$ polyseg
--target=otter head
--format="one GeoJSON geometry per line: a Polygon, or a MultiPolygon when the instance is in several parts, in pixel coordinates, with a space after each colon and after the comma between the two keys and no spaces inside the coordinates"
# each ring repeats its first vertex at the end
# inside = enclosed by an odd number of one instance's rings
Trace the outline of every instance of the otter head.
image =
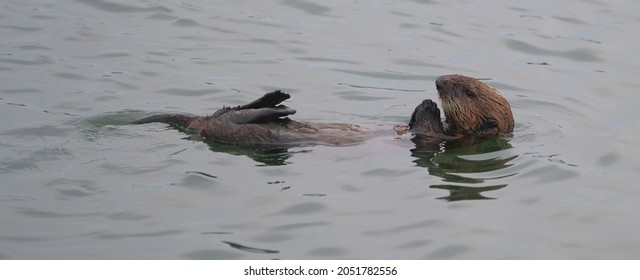
{"type": "Polygon", "coordinates": [[[451,133],[469,135],[467,134],[486,135],[498,135],[512,132],[514,127],[514,119],[508,102],[497,90],[474,78],[461,75],[446,75],[439,77],[436,81],[436,86],[441,100],[444,113],[446,119],[445,123],[449,126],[445,129],[451,133]]]}

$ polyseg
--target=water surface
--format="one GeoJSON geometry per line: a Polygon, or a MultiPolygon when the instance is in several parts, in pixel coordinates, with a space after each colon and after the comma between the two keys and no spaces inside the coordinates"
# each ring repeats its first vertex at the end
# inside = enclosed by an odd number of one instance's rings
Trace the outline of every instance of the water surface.
{"type": "Polygon", "coordinates": [[[122,1],[79,0],[75,1],[4,1],[0,6],[0,143],[2,159],[0,166],[0,257],[8,259],[592,259],[637,259],[640,255],[638,216],[640,192],[636,187],[638,122],[637,35],[640,5],[632,1],[539,1],[530,3],[507,1],[225,1],[148,1],[137,3],[122,1]],[[120,125],[148,112],[187,112],[206,115],[225,105],[243,104],[277,88],[293,95],[285,104],[298,110],[297,120],[354,123],[384,129],[407,122],[414,107],[425,98],[437,99],[434,82],[438,76],[453,72],[477,77],[500,90],[512,106],[517,126],[512,136],[462,145],[447,143],[436,149],[417,149],[407,137],[385,136],[351,147],[300,147],[268,154],[207,143],[162,124],[120,125]]]}

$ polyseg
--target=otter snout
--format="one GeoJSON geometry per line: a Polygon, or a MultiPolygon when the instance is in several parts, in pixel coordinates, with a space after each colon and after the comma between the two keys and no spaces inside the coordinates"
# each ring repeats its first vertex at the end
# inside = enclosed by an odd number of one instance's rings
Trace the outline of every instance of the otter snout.
{"type": "Polygon", "coordinates": [[[453,87],[457,82],[463,78],[465,77],[460,75],[454,74],[450,75],[444,75],[437,78],[435,84],[436,84],[436,88],[440,96],[444,96],[453,94],[453,87]]]}
{"type": "Polygon", "coordinates": [[[446,76],[441,76],[437,78],[435,82],[437,91],[439,92],[443,90],[445,86],[444,83],[443,78],[446,76]]]}

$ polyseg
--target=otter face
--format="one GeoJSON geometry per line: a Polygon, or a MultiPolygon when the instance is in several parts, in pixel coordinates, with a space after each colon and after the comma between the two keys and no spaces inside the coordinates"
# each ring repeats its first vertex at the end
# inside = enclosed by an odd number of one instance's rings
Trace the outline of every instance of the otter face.
{"type": "Polygon", "coordinates": [[[505,98],[501,96],[497,90],[474,78],[461,75],[447,75],[439,77],[436,81],[436,85],[442,104],[445,117],[445,121],[448,126],[446,129],[451,133],[461,134],[498,135],[512,132],[514,127],[514,122],[512,113],[509,104],[505,98]]]}

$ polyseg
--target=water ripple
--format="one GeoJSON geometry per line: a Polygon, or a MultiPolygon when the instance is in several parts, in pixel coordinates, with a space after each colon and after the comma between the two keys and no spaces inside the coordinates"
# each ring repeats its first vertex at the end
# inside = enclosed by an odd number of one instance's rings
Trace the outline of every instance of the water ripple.
{"type": "Polygon", "coordinates": [[[307,202],[305,203],[301,203],[287,207],[276,214],[295,215],[302,215],[320,212],[327,208],[322,204],[315,202],[307,202]]]}
{"type": "Polygon", "coordinates": [[[160,91],[160,92],[172,95],[181,96],[202,96],[214,94],[219,93],[224,91],[220,89],[191,89],[175,88],[171,88],[169,89],[165,89],[160,91]]]}
{"type": "Polygon", "coordinates": [[[161,12],[170,13],[173,11],[170,9],[162,6],[158,6],[142,7],[130,5],[111,2],[100,0],[74,0],[77,2],[88,5],[96,9],[103,11],[114,13],[125,13],[152,12],[161,12]]]}
{"type": "Polygon", "coordinates": [[[187,253],[183,255],[184,258],[194,260],[227,260],[240,259],[242,255],[236,252],[231,252],[226,250],[212,249],[206,249],[204,250],[198,250],[187,253]]]}
{"type": "Polygon", "coordinates": [[[0,62],[19,65],[40,66],[49,64],[53,64],[53,60],[47,57],[39,55],[34,59],[24,59],[4,58],[0,58],[0,62]]]}
{"type": "Polygon", "coordinates": [[[184,231],[180,230],[165,230],[163,231],[147,232],[141,233],[119,234],[105,234],[97,236],[98,239],[114,240],[118,239],[129,238],[138,238],[157,237],[168,236],[178,234],[184,231]]]}
{"type": "Polygon", "coordinates": [[[422,81],[431,80],[435,80],[438,76],[421,75],[417,75],[401,73],[380,72],[364,71],[351,70],[341,69],[333,69],[333,71],[339,72],[361,76],[372,78],[380,79],[399,80],[415,80],[422,81]]]}
{"type": "Polygon", "coordinates": [[[227,244],[233,248],[247,252],[256,253],[275,254],[280,252],[276,250],[264,249],[262,249],[253,247],[245,246],[241,244],[236,243],[227,241],[223,241],[221,242],[227,244]]]}
{"type": "Polygon", "coordinates": [[[512,49],[518,51],[529,54],[536,55],[545,55],[563,57],[572,60],[586,62],[599,62],[604,60],[599,57],[591,50],[584,48],[580,48],[572,50],[566,51],[559,51],[546,49],[532,45],[532,44],[517,40],[511,39],[505,39],[504,41],[507,46],[512,49]]]}
{"type": "Polygon", "coordinates": [[[450,259],[458,257],[470,251],[471,251],[471,247],[467,246],[459,245],[448,245],[439,248],[429,254],[424,258],[429,259],[450,259]]]}
{"type": "Polygon", "coordinates": [[[365,231],[364,234],[374,236],[379,236],[393,234],[397,234],[403,232],[420,229],[423,228],[427,228],[437,226],[442,224],[442,220],[430,219],[405,225],[398,226],[391,228],[376,230],[369,231],[365,231]]]}
{"type": "Polygon", "coordinates": [[[306,1],[298,0],[283,0],[282,3],[287,6],[301,10],[312,15],[320,15],[320,16],[324,15],[330,11],[331,9],[325,6],[324,6],[314,3],[306,1]]]}
{"type": "Polygon", "coordinates": [[[201,25],[197,22],[191,19],[182,18],[177,20],[173,23],[173,24],[180,27],[190,27],[199,26],[201,25]]]}

